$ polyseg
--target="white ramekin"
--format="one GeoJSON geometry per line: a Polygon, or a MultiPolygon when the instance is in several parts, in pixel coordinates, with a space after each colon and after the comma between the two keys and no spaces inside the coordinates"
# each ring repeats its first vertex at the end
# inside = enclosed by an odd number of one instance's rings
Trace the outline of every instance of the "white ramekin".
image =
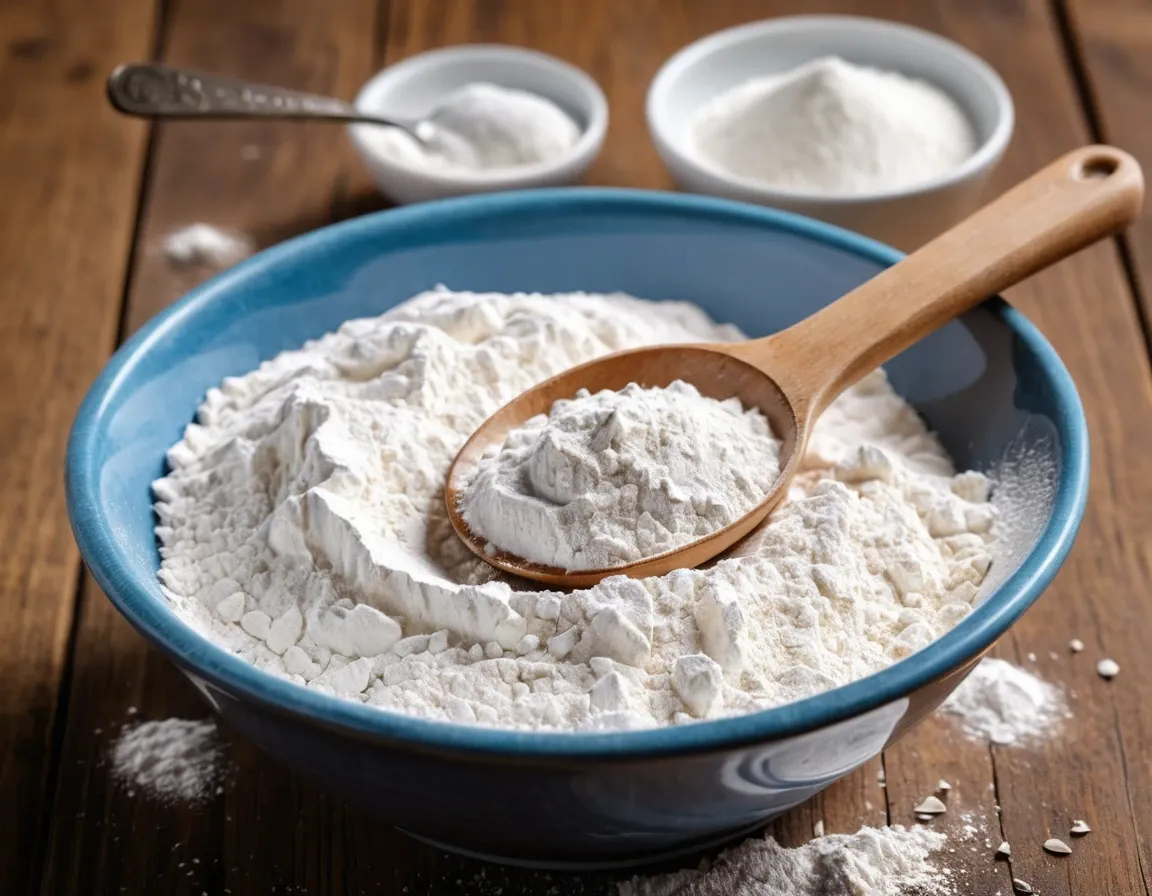
{"type": "Polygon", "coordinates": [[[955,43],[926,31],[901,24],[854,16],[799,16],[760,21],[717,32],[683,48],[666,62],[651,84],[647,98],[647,121],[652,138],[673,179],[681,189],[783,208],[836,224],[907,250],[918,246],[978,208],[986,181],[1003,154],[1012,133],[1015,109],[1003,81],[987,63],[955,43]],[[706,101],[751,78],[785,71],[818,57],[835,55],[854,63],[894,71],[934,84],[958,102],[977,132],[978,149],[967,161],[943,177],[915,187],[859,196],[832,196],[786,191],[728,173],[701,161],[691,150],[689,136],[691,118],[706,101]]]}
{"type": "Polygon", "coordinates": [[[581,69],[543,53],[507,45],[460,45],[422,53],[385,68],[368,81],[359,92],[354,103],[358,108],[407,118],[421,118],[450,92],[473,82],[490,82],[502,87],[523,89],[551,100],[572,116],[581,129],[581,138],[564,156],[547,162],[504,169],[480,171],[438,170],[407,165],[383,152],[372,136],[381,130],[373,125],[356,124],[348,128],[353,142],[380,191],[397,203],[409,203],[458,195],[534,187],[568,185],[581,179],[601,149],[608,125],[608,104],[598,84],[581,69]]]}

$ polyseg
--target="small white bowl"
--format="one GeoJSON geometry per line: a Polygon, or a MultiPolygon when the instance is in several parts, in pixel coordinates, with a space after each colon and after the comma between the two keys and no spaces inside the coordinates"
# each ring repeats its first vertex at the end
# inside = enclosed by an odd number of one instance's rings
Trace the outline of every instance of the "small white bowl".
{"type": "Polygon", "coordinates": [[[917,247],[978,208],[986,181],[1004,152],[1013,130],[1014,106],[1005,84],[988,64],[958,45],[930,32],[896,23],[855,16],[798,16],[761,21],[717,32],[680,50],[659,70],[647,94],[647,121],[652,138],[674,181],[684,190],[737,199],[794,211],[857,231],[906,250],[917,247]],[[952,97],[965,113],[976,131],[978,149],[967,161],[943,177],[918,186],[865,195],[833,196],[786,191],[725,172],[700,160],[691,150],[689,129],[693,115],[709,100],[748,79],[788,71],[812,59],[835,54],[850,62],[896,72],[931,83],[952,97]]]}
{"type": "Polygon", "coordinates": [[[461,45],[422,53],[381,70],[361,88],[354,102],[358,109],[409,118],[421,118],[448,94],[470,83],[485,82],[528,91],[556,103],[574,119],[582,132],[579,141],[564,155],[551,161],[503,169],[478,171],[436,170],[407,165],[384,153],[372,137],[381,130],[375,126],[360,124],[349,126],[350,137],[381,192],[400,204],[474,193],[570,184],[582,178],[602,147],[608,124],[608,105],[602,90],[585,71],[547,54],[513,46],[497,45],[461,45]]]}

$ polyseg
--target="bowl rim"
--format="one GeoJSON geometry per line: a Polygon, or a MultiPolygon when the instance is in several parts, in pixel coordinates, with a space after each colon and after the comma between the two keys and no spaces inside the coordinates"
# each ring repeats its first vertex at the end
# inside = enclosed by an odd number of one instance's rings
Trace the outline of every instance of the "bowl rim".
{"type": "Polygon", "coordinates": [[[383,165],[402,175],[424,180],[441,188],[514,188],[545,177],[565,174],[570,168],[588,163],[598,154],[606,136],[610,114],[607,99],[599,83],[584,69],[551,54],[525,47],[494,43],[470,43],[453,45],[420,52],[380,69],[361,85],[351,103],[356,109],[363,110],[366,96],[388,81],[406,73],[461,58],[504,58],[540,68],[551,69],[577,86],[588,99],[590,108],[587,125],[582,128],[578,140],[563,154],[555,159],[509,168],[468,170],[421,168],[391,157],[375,148],[365,136],[365,131],[374,126],[369,124],[350,124],[347,129],[350,138],[367,165],[383,165]]]}
{"type": "Polygon", "coordinates": [[[955,186],[994,166],[1006,149],[1014,129],[1015,111],[1011,94],[998,72],[987,62],[957,42],[923,28],[875,17],[846,15],[798,15],[759,20],[714,32],[681,48],[662,65],[650,85],[645,99],[645,113],[650,134],[659,151],[710,180],[714,189],[739,189],[745,197],[769,204],[805,203],[813,207],[849,207],[921,197],[955,186]],[[696,157],[670,130],[657,106],[670,98],[673,81],[698,60],[723,52],[729,45],[742,39],[767,34],[783,36],[799,31],[822,31],[835,27],[885,33],[903,42],[925,45],[962,63],[996,97],[997,119],[992,131],[963,163],[943,175],[911,186],[858,194],[826,194],[774,187],[751,178],[733,174],[696,157]]]}
{"type": "Polygon", "coordinates": [[[412,751],[535,762],[571,759],[618,761],[719,750],[779,740],[837,723],[902,699],[980,655],[1032,604],[1056,573],[1071,548],[1085,509],[1089,471],[1088,429],[1073,380],[1053,348],[1033,324],[997,297],[986,305],[1033,354],[1056,396],[1058,410],[1053,419],[1066,453],[1049,520],[1018,569],[960,623],[924,649],[872,675],[797,702],[752,713],[676,726],[622,731],[535,731],[467,725],[411,716],[314,691],[264,672],[198,634],[135,576],[112,536],[113,524],[100,500],[99,433],[115,409],[116,394],[130,383],[136,363],[189,317],[282,265],[298,264],[316,254],[331,256],[345,239],[369,234],[385,246],[390,233],[443,232],[497,215],[599,213],[687,217],[783,232],[807,238],[882,265],[895,263],[902,253],[863,236],[800,215],[725,199],[622,188],[558,188],[458,197],[384,211],[334,224],[276,245],[204,283],[152,318],[115,353],[89,390],[77,414],[67,445],[65,477],[68,516],[82,556],[104,593],[135,628],[191,676],[282,715],[351,736],[412,751]]]}

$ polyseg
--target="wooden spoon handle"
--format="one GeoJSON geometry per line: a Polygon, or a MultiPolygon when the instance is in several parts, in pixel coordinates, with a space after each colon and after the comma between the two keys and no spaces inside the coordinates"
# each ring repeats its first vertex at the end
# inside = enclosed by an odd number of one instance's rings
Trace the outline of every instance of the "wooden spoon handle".
{"type": "Polygon", "coordinates": [[[743,346],[738,355],[769,373],[787,393],[799,416],[813,417],[853,383],[929,333],[1006,287],[1132,223],[1140,212],[1144,182],[1139,164],[1129,154],[1109,146],[1087,146],[1069,153],[994,200],[984,208],[830,306],[783,332],[743,346]]]}

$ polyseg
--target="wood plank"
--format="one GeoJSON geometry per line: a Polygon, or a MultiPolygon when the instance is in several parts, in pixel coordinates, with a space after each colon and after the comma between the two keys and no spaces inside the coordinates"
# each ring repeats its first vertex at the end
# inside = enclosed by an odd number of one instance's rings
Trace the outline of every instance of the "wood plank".
{"type": "Polygon", "coordinates": [[[9,822],[0,850],[0,893],[22,893],[32,884],[47,816],[59,691],[65,665],[80,563],[65,514],[62,470],[67,433],[80,398],[113,347],[136,208],[136,192],[146,146],[147,126],[118,118],[104,107],[98,73],[124,57],[148,53],[153,41],[154,0],[123,0],[97,5],[81,0],[0,3],[0,304],[0,431],[0,476],[6,484],[0,510],[0,624],[5,644],[0,666],[0,803],[9,822]]]}
{"type": "MultiPolygon", "coordinates": [[[[339,822],[340,810],[243,743],[230,748],[235,787],[201,807],[161,806],[113,784],[103,760],[120,726],[129,720],[205,716],[208,710],[184,678],[130,629],[88,578],[81,603],[70,710],[44,891],[54,893],[162,893],[283,892],[286,885],[342,875],[330,862],[329,818],[339,822]]],[[[259,247],[328,222],[355,165],[343,127],[319,124],[233,122],[165,124],[158,131],[125,320],[130,333],[153,313],[214,271],[204,267],[174,268],[163,256],[162,242],[170,232],[194,222],[204,222],[248,234],[259,247]]],[[[372,73],[375,2],[347,0],[332,5],[300,0],[176,0],[167,9],[164,60],[347,97],[372,73]]],[[[144,48],[120,49],[100,66],[100,75],[115,62],[148,56],[144,48]]],[[[87,101],[109,116],[99,95],[87,101]]]]}
{"type": "Polygon", "coordinates": [[[935,794],[946,803],[949,811],[927,824],[932,828],[947,835],[947,842],[934,859],[935,864],[949,873],[949,885],[956,896],[985,896],[998,890],[1010,893],[1011,877],[1007,863],[995,861],[993,854],[1002,837],[996,805],[995,771],[988,746],[968,741],[958,733],[954,721],[936,715],[926,720],[911,734],[886,753],[886,784],[891,823],[909,826],[920,823],[913,809],[926,798],[935,794]],[[937,785],[942,778],[953,787],[947,792],[938,791],[937,785]]]}
{"type": "MultiPolygon", "coordinates": [[[[1142,0],[1053,0],[1065,14],[1070,38],[1075,42],[1070,48],[1082,68],[1084,83],[1102,138],[1121,146],[1146,163],[1152,157],[1152,129],[1147,112],[1149,90],[1152,86],[1152,20],[1147,3],[1142,0]]],[[[1127,236],[1146,316],[1152,315],[1152,210],[1146,205],[1142,218],[1127,236]]]]}
{"type": "MultiPolygon", "coordinates": [[[[1116,730],[1123,746],[1122,769],[1137,850],[1135,854],[1145,892],[1152,893],[1152,806],[1142,797],[1152,792],[1152,708],[1139,692],[1152,675],[1152,657],[1148,655],[1149,615],[1145,594],[1152,561],[1148,535],[1152,525],[1148,483],[1139,482],[1143,440],[1149,439],[1146,397],[1130,408],[1124,395],[1100,410],[1096,421],[1104,437],[1093,444],[1096,451],[1102,441],[1111,451],[1104,478],[1096,478],[1096,493],[1124,510],[1107,521],[1110,551],[1084,567],[1078,578],[1078,597],[1101,623],[1098,631],[1088,629],[1086,659],[1067,672],[1067,680],[1077,688],[1081,704],[1090,703],[1116,730]],[[1123,676],[1105,687],[1091,672],[1095,659],[1109,655],[1121,664],[1123,676]],[[1119,582],[1111,573],[1119,560],[1126,574],[1119,582]],[[1102,690],[1110,699],[1095,707],[1102,690]]],[[[1147,4],[1134,0],[1058,0],[1066,15],[1073,58],[1079,60],[1101,138],[1127,149],[1147,165],[1152,156],[1152,124],[1147,113],[1149,87],[1152,83],[1152,21],[1147,4]]],[[[1136,290],[1143,304],[1145,331],[1152,312],[1152,209],[1147,202],[1140,220],[1126,238],[1136,290]]],[[[1106,389],[1115,376],[1136,373],[1127,369],[1118,370],[1104,343],[1098,346],[1094,372],[1099,389],[1106,389]]],[[[1133,341],[1135,320],[1118,321],[1112,337],[1125,342],[1133,341]]],[[[1113,800],[1093,790],[1084,801],[1084,816],[1101,812],[1097,801],[1103,796],[1109,806],[1113,800]]],[[[1125,823],[1125,819],[1115,818],[1106,823],[1125,823]]]]}

